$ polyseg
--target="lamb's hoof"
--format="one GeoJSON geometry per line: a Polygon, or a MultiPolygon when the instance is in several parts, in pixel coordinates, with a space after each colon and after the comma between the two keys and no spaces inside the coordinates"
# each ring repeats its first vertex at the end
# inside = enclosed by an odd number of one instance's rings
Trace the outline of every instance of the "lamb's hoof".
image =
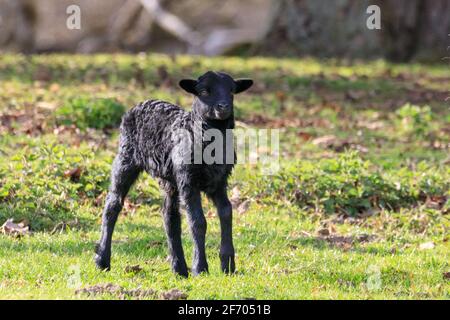
{"type": "Polygon", "coordinates": [[[227,274],[231,274],[235,273],[235,257],[233,253],[233,255],[221,254],[220,256],[221,264],[221,268],[223,272],[227,274]]]}
{"type": "Polygon", "coordinates": [[[206,264],[202,265],[199,265],[192,268],[192,274],[195,276],[202,275],[200,274],[205,274],[209,273],[208,269],[208,265],[206,264]]]}
{"type": "Polygon", "coordinates": [[[94,259],[97,268],[103,271],[110,271],[110,263],[109,259],[106,259],[97,254],[94,259]]]}
{"type": "Polygon", "coordinates": [[[175,274],[183,278],[188,278],[189,274],[187,270],[185,271],[174,271],[175,274]]]}
{"type": "Polygon", "coordinates": [[[184,264],[178,263],[180,264],[176,264],[172,265],[172,269],[174,273],[184,278],[188,278],[189,273],[188,270],[188,269],[185,263],[184,264]]]}

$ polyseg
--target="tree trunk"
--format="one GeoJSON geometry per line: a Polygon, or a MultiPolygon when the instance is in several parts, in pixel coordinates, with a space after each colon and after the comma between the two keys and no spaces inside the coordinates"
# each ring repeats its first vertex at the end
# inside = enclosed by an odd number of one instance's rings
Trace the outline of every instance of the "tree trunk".
{"type": "Polygon", "coordinates": [[[261,51],[282,54],[286,52],[293,54],[310,55],[322,57],[364,57],[378,50],[374,43],[377,37],[378,30],[368,30],[366,26],[366,9],[370,2],[365,0],[360,1],[348,0],[328,1],[306,0],[282,0],[274,2],[272,24],[269,28],[266,38],[261,42],[261,51]]]}
{"type": "Polygon", "coordinates": [[[438,59],[444,56],[446,48],[450,43],[448,35],[450,31],[450,2],[446,0],[379,0],[375,1],[355,0],[322,1],[314,0],[274,0],[272,23],[268,29],[266,36],[256,48],[259,53],[312,55],[322,57],[338,57],[369,58],[384,57],[397,61],[406,61],[414,57],[433,59],[438,59]],[[365,24],[369,15],[366,11],[367,7],[372,4],[377,4],[381,9],[381,30],[369,30],[365,24]]]}
{"type": "Polygon", "coordinates": [[[27,53],[30,53],[34,51],[34,40],[35,42],[34,25],[36,20],[36,16],[33,1],[1,0],[0,1],[0,47],[2,47],[27,53]]]}

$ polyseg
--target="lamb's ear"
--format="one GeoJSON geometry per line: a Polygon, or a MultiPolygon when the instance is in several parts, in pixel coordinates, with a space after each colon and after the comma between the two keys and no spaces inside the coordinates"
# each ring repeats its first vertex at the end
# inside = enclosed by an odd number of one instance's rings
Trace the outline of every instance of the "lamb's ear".
{"type": "Polygon", "coordinates": [[[179,86],[183,89],[189,93],[196,95],[197,95],[196,87],[197,83],[197,81],[196,80],[188,79],[184,79],[179,82],[179,86]]]}
{"type": "Polygon", "coordinates": [[[237,94],[246,90],[250,88],[253,84],[253,80],[249,79],[238,79],[236,80],[235,81],[235,87],[236,85],[235,93],[237,94]]]}

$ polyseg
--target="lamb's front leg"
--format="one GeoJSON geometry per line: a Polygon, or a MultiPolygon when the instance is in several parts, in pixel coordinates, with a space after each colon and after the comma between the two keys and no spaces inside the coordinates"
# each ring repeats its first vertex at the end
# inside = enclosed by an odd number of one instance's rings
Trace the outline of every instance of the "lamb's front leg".
{"type": "Polygon", "coordinates": [[[227,196],[226,187],[223,187],[214,194],[210,196],[212,199],[217,209],[218,215],[220,220],[221,232],[220,258],[221,262],[221,268],[224,273],[235,273],[235,252],[233,244],[232,233],[232,206],[227,196]]]}
{"type": "Polygon", "coordinates": [[[181,237],[181,218],[179,210],[179,200],[177,191],[172,187],[166,187],[165,190],[163,212],[164,221],[167,237],[172,268],[174,272],[184,277],[188,277],[188,271],[184,255],[181,237]]]}
{"type": "Polygon", "coordinates": [[[180,190],[180,196],[186,208],[188,220],[194,243],[194,252],[192,270],[193,275],[197,275],[203,272],[208,272],[208,267],[205,249],[205,240],[207,224],[201,205],[201,196],[200,191],[190,187],[185,187],[184,190],[180,190]]]}

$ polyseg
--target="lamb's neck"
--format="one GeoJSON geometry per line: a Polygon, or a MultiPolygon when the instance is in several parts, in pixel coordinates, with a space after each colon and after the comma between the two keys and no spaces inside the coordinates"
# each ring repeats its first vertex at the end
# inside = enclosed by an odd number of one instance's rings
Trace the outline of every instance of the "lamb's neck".
{"type": "Polygon", "coordinates": [[[203,130],[212,129],[216,129],[220,130],[224,132],[228,129],[234,129],[235,124],[234,115],[233,113],[228,119],[224,120],[205,119],[204,117],[198,114],[194,111],[192,111],[192,118],[193,122],[197,124],[201,124],[203,130]]]}

